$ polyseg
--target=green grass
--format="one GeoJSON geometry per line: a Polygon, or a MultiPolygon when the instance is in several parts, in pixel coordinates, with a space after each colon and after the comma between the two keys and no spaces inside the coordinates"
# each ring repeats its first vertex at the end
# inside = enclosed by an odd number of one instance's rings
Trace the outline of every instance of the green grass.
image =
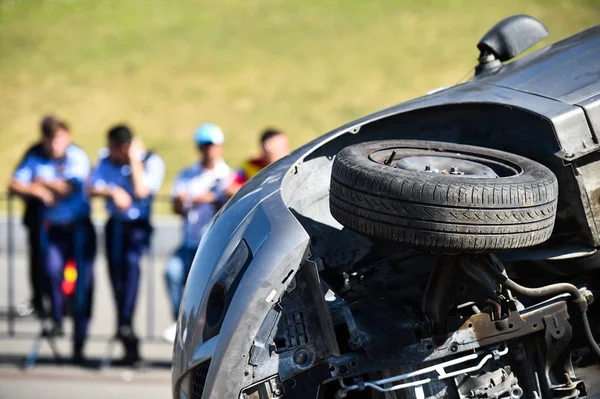
{"type": "Polygon", "coordinates": [[[600,2],[588,0],[421,1],[381,0],[231,0],[209,1],[179,0],[0,0],[0,149],[0,184],[5,187],[13,166],[29,143],[36,139],[38,120],[43,113],[54,112],[71,122],[75,139],[93,158],[103,143],[107,126],[120,121],[130,122],[144,142],[162,155],[168,166],[165,193],[176,171],[196,158],[190,134],[201,121],[215,121],[227,132],[226,159],[233,167],[257,151],[256,139],[260,130],[269,124],[287,130],[295,147],[352,119],[417,96],[439,86],[453,85],[475,66],[477,41],[495,22],[511,14],[526,13],[541,19],[551,31],[547,44],[599,22],[600,2]]]}

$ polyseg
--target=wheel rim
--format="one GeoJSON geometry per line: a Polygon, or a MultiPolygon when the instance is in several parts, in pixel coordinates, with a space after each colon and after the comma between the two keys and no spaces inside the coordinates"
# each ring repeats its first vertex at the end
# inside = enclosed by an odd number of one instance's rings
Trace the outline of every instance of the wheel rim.
{"type": "Polygon", "coordinates": [[[498,176],[492,168],[478,162],[448,157],[438,156],[413,156],[403,158],[398,161],[392,163],[390,166],[405,170],[408,170],[416,172],[458,175],[470,178],[497,178],[498,176]]]}
{"type": "Polygon", "coordinates": [[[520,167],[506,160],[492,159],[485,158],[476,154],[454,153],[446,153],[435,151],[416,149],[397,148],[377,151],[369,156],[370,160],[387,167],[425,174],[442,174],[447,176],[479,179],[484,178],[498,178],[515,176],[523,172],[520,167]]]}

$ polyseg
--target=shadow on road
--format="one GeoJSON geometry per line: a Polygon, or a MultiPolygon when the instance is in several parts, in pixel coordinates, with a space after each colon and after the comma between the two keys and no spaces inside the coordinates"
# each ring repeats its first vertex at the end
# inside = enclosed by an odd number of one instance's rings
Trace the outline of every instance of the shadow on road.
{"type": "MultiPolygon", "coordinates": [[[[101,370],[102,357],[93,357],[87,358],[84,364],[73,364],[69,358],[58,360],[51,356],[39,356],[36,361],[35,365],[26,368],[31,369],[37,366],[75,366],[90,370],[101,370]]],[[[170,370],[171,366],[171,362],[153,359],[146,359],[134,365],[124,365],[117,360],[112,362],[110,366],[111,369],[131,369],[141,371],[148,369],[157,369],[170,370]]],[[[25,363],[26,357],[19,355],[4,355],[0,354],[0,365],[6,365],[25,369],[25,363]]]]}

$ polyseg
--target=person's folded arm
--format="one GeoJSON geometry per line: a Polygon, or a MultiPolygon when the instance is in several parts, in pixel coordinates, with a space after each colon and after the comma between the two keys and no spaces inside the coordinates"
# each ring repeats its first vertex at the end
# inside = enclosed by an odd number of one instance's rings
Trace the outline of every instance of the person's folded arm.
{"type": "Polygon", "coordinates": [[[193,198],[193,203],[195,204],[212,203],[217,201],[218,199],[218,194],[213,191],[208,191],[208,192],[198,195],[193,198]]]}
{"type": "Polygon", "coordinates": [[[27,183],[14,178],[9,185],[9,195],[16,195],[26,199],[32,197],[41,200],[44,204],[48,206],[52,206],[55,202],[55,195],[43,185],[37,182],[27,183]]]}
{"type": "Polygon", "coordinates": [[[27,156],[16,169],[13,174],[9,187],[9,194],[19,196],[24,198],[33,197],[38,199],[48,206],[52,206],[55,202],[55,195],[41,184],[33,179],[33,173],[34,161],[27,156]]]}
{"type": "Polygon", "coordinates": [[[59,179],[48,182],[42,181],[37,182],[42,185],[49,190],[55,195],[59,197],[67,197],[76,190],[78,184],[82,184],[74,180],[59,179]]]}
{"type": "Polygon", "coordinates": [[[116,208],[120,211],[126,211],[132,206],[133,200],[128,192],[120,186],[108,185],[103,181],[99,180],[91,184],[88,190],[89,195],[93,197],[100,197],[111,200],[116,208]]]}
{"type": "Polygon", "coordinates": [[[83,186],[85,181],[88,177],[91,169],[89,160],[86,153],[81,150],[76,150],[69,154],[68,162],[63,175],[59,178],[48,181],[41,181],[42,184],[55,195],[58,197],[67,197],[79,188],[83,186]]]}
{"type": "Polygon", "coordinates": [[[24,197],[34,196],[34,189],[33,184],[29,183],[24,183],[18,180],[13,178],[9,185],[9,194],[24,197]]]}
{"type": "Polygon", "coordinates": [[[93,185],[89,187],[88,192],[91,196],[95,197],[110,198],[112,195],[112,190],[107,186],[102,187],[102,186],[97,187],[98,186],[93,186],[93,185]]]}

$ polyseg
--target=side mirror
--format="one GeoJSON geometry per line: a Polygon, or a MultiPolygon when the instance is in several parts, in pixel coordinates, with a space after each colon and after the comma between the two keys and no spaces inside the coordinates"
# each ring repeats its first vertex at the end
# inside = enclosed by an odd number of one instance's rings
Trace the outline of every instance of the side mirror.
{"type": "Polygon", "coordinates": [[[535,18],[525,15],[516,15],[507,18],[499,22],[486,33],[476,46],[480,51],[479,64],[476,68],[475,75],[477,76],[483,73],[495,71],[502,67],[502,62],[510,60],[543,39],[548,36],[548,31],[544,25],[535,18]]]}

